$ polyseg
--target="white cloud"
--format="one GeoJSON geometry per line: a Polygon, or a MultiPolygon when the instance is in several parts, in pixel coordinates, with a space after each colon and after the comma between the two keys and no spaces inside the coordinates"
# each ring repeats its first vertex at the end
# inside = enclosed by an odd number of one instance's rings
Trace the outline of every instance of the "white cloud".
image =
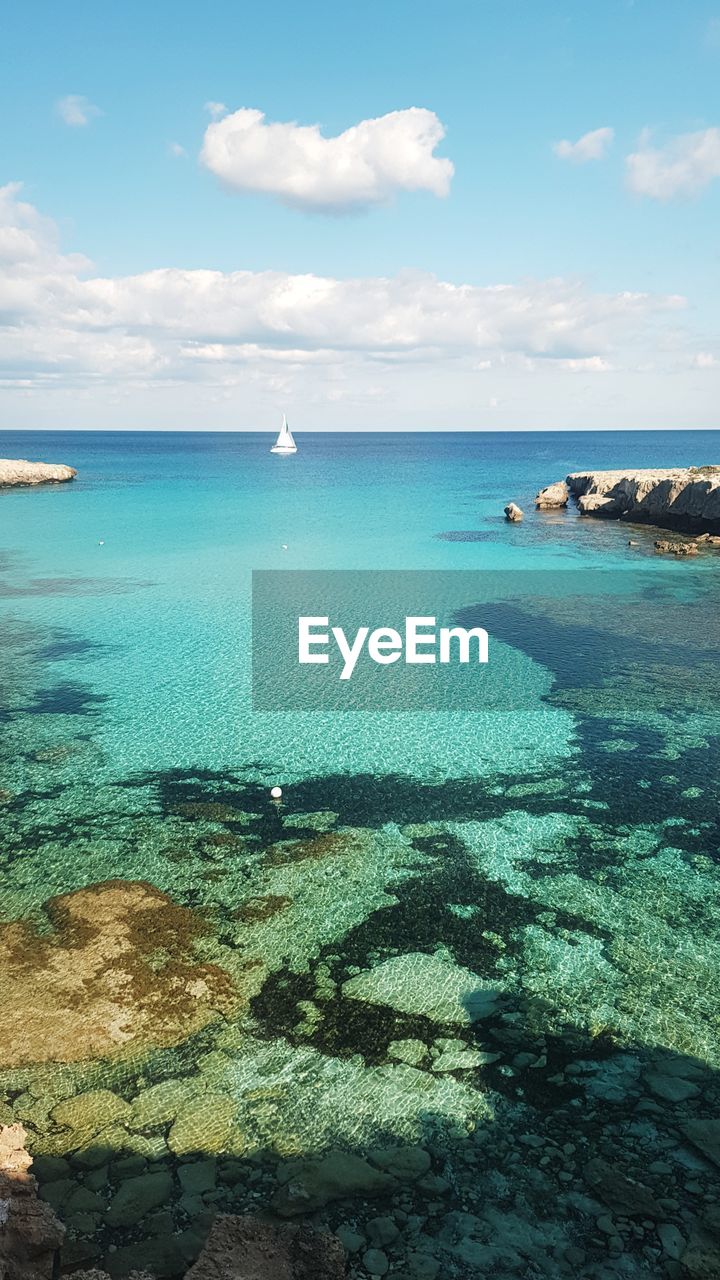
{"type": "Polygon", "coordinates": [[[691,361],[694,368],[701,369],[714,369],[720,367],[720,361],[710,352],[702,351],[695,354],[691,361]]]}
{"type": "MultiPolygon", "coordinates": [[[[685,362],[686,375],[706,388],[707,351],[699,350],[692,370],[690,349],[677,324],[683,298],[624,292],[605,294],[590,291],[581,281],[562,279],[491,285],[452,283],[420,271],[395,276],[346,279],[274,271],[150,270],[131,276],[98,276],[86,258],[60,251],[56,226],[22,198],[18,184],[0,188],[0,388],[3,396],[47,408],[47,426],[57,422],[57,396],[73,397],[68,413],[84,403],[107,424],[112,405],[132,404],[147,426],[157,424],[156,412],[167,412],[173,424],[208,426],[208,406],[220,405],[229,426],[252,404],[264,413],[282,403],[300,403],[307,413],[333,415],[340,404],[362,424],[449,425],[447,414],[461,396],[460,412],[497,398],[512,425],[557,425],[563,406],[576,415],[588,380],[570,375],[599,373],[591,406],[596,415],[608,414],[605,386],[616,387],[623,368],[635,370],[662,349],[661,369],[685,362]]],[[[452,425],[474,425],[465,416],[452,425]]],[[[128,425],[119,408],[117,425],[128,425]]]]}
{"type": "Polygon", "coordinates": [[[176,142],[170,142],[168,145],[168,151],[171,156],[178,158],[183,158],[187,156],[187,151],[182,145],[176,142]]]}
{"type": "Polygon", "coordinates": [[[649,143],[647,135],[643,135],[639,150],[626,158],[628,185],[633,192],[660,200],[669,200],[677,196],[691,196],[700,192],[714,179],[720,177],[720,128],[712,127],[701,131],[679,135],[662,148],[654,148],[649,143]]]}
{"type": "Polygon", "coordinates": [[[591,356],[589,357],[571,358],[563,360],[560,363],[563,368],[572,373],[606,373],[612,370],[613,366],[605,359],[599,356],[591,356]]]}
{"type": "Polygon", "coordinates": [[[204,105],[205,111],[214,119],[216,119],[227,114],[228,110],[227,106],[223,103],[218,101],[207,101],[204,105]]]}
{"type": "Polygon", "coordinates": [[[446,133],[436,113],[422,108],[410,108],[363,121],[335,137],[325,138],[317,125],[303,126],[296,123],[268,123],[260,110],[242,108],[207,126],[200,161],[227,186],[237,191],[268,193],[290,206],[324,212],[357,210],[388,202],[400,190],[425,190],[441,197],[447,195],[454,170],[451,161],[432,154],[446,133]]]}
{"type": "Polygon", "coordinates": [[[56,101],[56,111],[66,125],[73,127],[83,127],[88,125],[92,119],[102,114],[99,108],[82,95],[70,94],[56,101]]]}
{"type": "Polygon", "coordinates": [[[553,150],[559,158],[569,160],[575,163],[584,163],[604,157],[614,138],[614,130],[610,127],[602,127],[586,133],[576,141],[562,140],[554,144],[553,150]]]}

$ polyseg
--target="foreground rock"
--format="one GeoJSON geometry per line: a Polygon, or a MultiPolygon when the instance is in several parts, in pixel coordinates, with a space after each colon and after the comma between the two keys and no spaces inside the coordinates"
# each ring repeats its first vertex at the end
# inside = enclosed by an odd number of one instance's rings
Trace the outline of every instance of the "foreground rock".
{"type": "Polygon", "coordinates": [[[560,481],[545,487],[536,495],[535,504],[537,509],[558,509],[566,506],[569,498],[569,491],[568,487],[564,482],[560,481]]]}
{"type": "Polygon", "coordinates": [[[567,485],[575,498],[581,514],[616,518],[691,531],[720,531],[720,466],[658,470],[622,470],[573,473],[567,476],[567,485]]]}
{"type": "Polygon", "coordinates": [[[31,486],[48,483],[61,483],[73,480],[77,474],[75,469],[66,465],[35,462],[24,460],[0,459],[0,487],[31,486]]]}
{"type": "Polygon", "coordinates": [[[4,1280],[52,1280],[57,1252],[64,1238],[64,1229],[49,1205],[38,1199],[35,1179],[28,1171],[32,1160],[25,1147],[26,1134],[22,1125],[17,1124],[10,1126],[0,1126],[0,1277],[4,1280]]]}
{"type": "MultiPolygon", "coordinates": [[[[196,1263],[185,1274],[185,1280],[343,1280],[346,1275],[345,1250],[337,1237],[314,1230],[311,1226],[290,1224],[277,1226],[253,1214],[239,1216],[229,1215],[217,1217],[196,1263]]],[[[74,1280],[112,1280],[103,1269],[73,1272],[74,1280]]],[[[129,1272],[127,1280],[154,1280],[150,1272],[129,1272]]],[[[15,1272],[8,1273],[8,1280],[15,1280],[15,1272]]],[[[5,1273],[0,1270],[0,1277],[5,1280],[5,1273]]],[[[30,1275],[22,1272],[22,1280],[30,1275]]]]}
{"type": "Polygon", "coordinates": [[[337,1238],[316,1231],[307,1225],[277,1227],[253,1215],[219,1217],[213,1225],[203,1251],[194,1266],[187,1272],[185,1280],[342,1280],[346,1273],[344,1249],[337,1238]]]}
{"type": "Polygon", "coordinates": [[[514,502],[510,502],[505,506],[504,511],[507,520],[511,522],[518,522],[523,520],[523,511],[514,502]]]}

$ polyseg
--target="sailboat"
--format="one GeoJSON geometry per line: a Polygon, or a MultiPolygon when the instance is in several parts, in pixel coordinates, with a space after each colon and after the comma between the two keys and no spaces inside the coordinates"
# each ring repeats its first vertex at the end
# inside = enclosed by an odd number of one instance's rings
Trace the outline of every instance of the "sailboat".
{"type": "Polygon", "coordinates": [[[287,422],[286,416],[283,414],[282,426],[275,443],[271,449],[271,453],[284,454],[291,454],[297,452],[297,447],[287,422]]]}

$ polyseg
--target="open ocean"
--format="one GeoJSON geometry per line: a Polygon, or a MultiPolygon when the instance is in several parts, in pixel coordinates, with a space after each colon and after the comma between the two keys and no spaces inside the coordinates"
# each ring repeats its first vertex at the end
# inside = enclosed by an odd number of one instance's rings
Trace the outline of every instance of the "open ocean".
{"type": "MultiPolygon", "coordinates": [[[[466,1166],[451,1146],[502,1121],[504,1132],[582,1128],[585,1159],[617,1144],[645,1141],[648,1162],[666,1160],[675,1103],[658,1088],[631,1138],[649,1078],[700,1080],[697,1097],[715,1088],[720,1059],[719,646],[717,634],[720,552],[661,567],[682,592],[649,588],[640,606],[626,607],[620,586],[629,564],[656,573],[655,530],[533,510],[536,490],[574,470],[720,463],[720,432],[448,434],[296,434],[297,456],[272,457],[265,434],[0,432],[0,455],[67,463],[79,470],[74,484],[0,492],[0,1007],[14,1029],[0,1037],[0,1104],[24,1122],[36,1155],[108,1170],[129,1153],[157,1173],[198,1152],[234,1162],[236,1183],[220,1171],[218,1205],[245,1205],[246,1187],[275,1187],[278,1158],[410,1143],[429,1147],[445,1212],[474,1210],[466,1166]],[[525,706],[506,713],[252,713],[250,705],[250,576],[252,569],[537,570],[617,573],[618,591],[577,612],[545,600],[540,632],[531,613],[504,617],[504,641],[522,657],[525,706]],[[497,1003],[480,1023],[458,1016],[454,984],[462,970],[480,978],[497,1003]],[[386,1003],[366,976],[391,961],[401,961],[386,1003]],[[55,1108],[101,1090],[120,1100],[64,1114],[55,1108]],[[522,525],[507,524],[502,507],[512,499],[526,511],[522,525]],[[89,1147],[108,1153],[95,1167],[76,1155],[89,1147]],[[282,807],[267,798],[276,782],[285,789],[282,807]],[[92,939],[104,920],[114,941],[92,939]],[[189,1097],[197,1121],[180,1124],[189,1097]]],[[[113,1243],[128,1266],[148,1259],[165,1276],[193,1256],[204,1205],[180,1199],[170,1203],[172,1247],[146,1242],[137,1223],[76,1220],[71,1236],[78,1261],[93,1260],[113,1243]]],[[[533,1259],[571,1244],[565,1211],[532,1246],[533,1259]]],[[[492,1157],[487,1197],[505,1213],[501,1153],[492,1157]]],[[[446,1275],[486,1274],[467,1252],[446,1275]]],[[[622,1275],[659,1275],[639,1256],[622,1275]]],[[[557,1193],[536,1183],[539,1206],[557,1193]]]]}

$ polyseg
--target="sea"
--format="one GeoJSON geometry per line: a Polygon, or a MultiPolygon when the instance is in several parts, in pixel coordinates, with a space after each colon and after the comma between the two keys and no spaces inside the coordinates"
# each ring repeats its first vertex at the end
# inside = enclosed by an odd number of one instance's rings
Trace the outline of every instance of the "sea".
{"type": "MultiPolygon", "coordinates": [[[[439,1182],[428,1196],[457,1212],[479,1212],[451,1146],[500,1121],[507,1133],[592,1112],[595,1136],[622,1122],[628,1145],[639,1099],[652,1098],[645,1125],[699,1104],[720,1066],[719,550],[684,559],[656,554],[656,529],[533,509],[537,490],[575,470],[703,465],[720,462],[720,432],[325,433],[296,431],[297,455],[272,456],[265,433],[108,431],[0,432],[0,455],[66,463],[78,469],[74,483],[0,492],[0,1015],[14,1030],[0,1036],[0,1107],[23,1124],[49,1186],[52,1160],[68,1161],[69,1180],[87,1173],[77,1151],[107,1149],[97,1208],[76,1215],[68,1238],[77,1264],[118,1255],[174,1276],[181,1257],[156,1229],[106,1216],[119,1159],[173,1173],[166,1238],[190,1261],[208,1205],[184,1199],[177,1169],[192,1157],[219,1160],[218,1206],[250,1203],[259,1179],[277,1199],[278,1161],[409,1144],[429,1150],[439,1182]],[[524,688],[521,703],[508,709],[254,709],[251,693],[253,570],[467,571],[525,575],[525,596],[491,615],[524,688]],[[678,1103],[642,1082],[661,1073],[691,1085],[678,1103]],[[181,1100],[192,1096],[198,1123],[183,1138],[181,1100]],[[148,1120],[148,1092],[162,1086],[169,1097],[148,1120]],[[489,994],[483,1018],[471,1014],[473,986],[489,994]],[[509,500],[526,512],[517,525],[503,518],[509,500]]],[[[426,1209],[425,1233],[441,1252],[443,1222],[426,1209]]],[[[504,1205],[499,1154],[491,1160],[493,1204],[504,1205]]],[[[551,1233],[533,1243],[534,1255],[571,1246],[551,1233]]],[[[467,1253],[447,1275],[486,1275],[467,1253]]],[[[524,1275],[500,1253],[491,1265],[524,1275]]]]}

